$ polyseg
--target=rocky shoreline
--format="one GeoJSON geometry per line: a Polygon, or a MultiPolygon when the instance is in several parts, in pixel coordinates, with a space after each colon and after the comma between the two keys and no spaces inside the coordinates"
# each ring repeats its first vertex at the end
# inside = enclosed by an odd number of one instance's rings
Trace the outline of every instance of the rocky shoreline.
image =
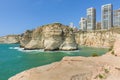
{"type": "Polygon", "coordinates": [[[20,47],[24,48],[25,50],[44,49],[44,51],[64,50],[65,51],[76,50],[78,49],[78,45],[81,45],[95,47],[101,47],[110,48],[111,46],[111,51],[102,56],[96,57],[80,57],[82,56],[74,57],[64,57],[60,62],[56,62],[48,65],[38,67],[28,70],[22,72],[10,78],[9,80],[119,80],[120,78],[120,53],[120,36],[119,32],[120,28],[119,29],[115,29],[99,31],[89,31],[85,32],[81,31],[74,32],[74,29],[69,27],[70,26],[66,26],[59,23],[54,23],[52,24],[44,25],[37,28],[33,30],[28,30],[22,34],[20,35],[10,35],[2,37],[0,37],[0,43],[8,43],[6,44],[20,43],[20,47]]]}
{"type": "Polygon", "coordinates": [[[65,57],[59,62],[57,62],[47,65],[34,68],[33,68],[29,70],[24,71],[8,79],[11,80],[119,80],[120,78],[120,51],[119,47],[120,49],[119,43],[120,45],[120,37],[118,36],[115,41],[113,49],[109,52],[102,56],[96,57],[79,57],[81,56],[75,57],[65,57]]]}
{"type": "Polygon", "coordinates": [[[120,28],[117,28],[109,30],[92,31],[74,31],[74,29],[69,27],[69,26],[64,25],[59,23],[54,23],[52,24],[44,25],[37,28],[33,30],[26,30],[23,34],[17,35],[9,35],[2,37],[0,37],[0,43],[5,43],[9,44],[14,43],[20,43],[20,47],[24,48],[26,50],[40,49],[44,49],[45,51],[50,50],[50,51],[59,50],[76,50],[78,45],[80,46],[82,45],[92,47],[105,48],[109,48],[114,44],[116,36],[120,34],[119,33],[120,28]]]}

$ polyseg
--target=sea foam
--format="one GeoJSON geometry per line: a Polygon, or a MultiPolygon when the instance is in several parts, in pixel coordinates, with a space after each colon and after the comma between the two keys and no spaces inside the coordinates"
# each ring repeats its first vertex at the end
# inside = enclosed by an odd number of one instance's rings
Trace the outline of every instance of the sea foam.
{"type": "Polygon", "coordinates": [[[13,49],[23,52],[44,52],[44,50],[43,49],[37,50],[24,50],[24,48],[16,47],[9,47],[9,49],[13,49]]]}
{"type": "Polygon", "coordinates": [[[12,49],[17,50],[23,52],[41,52],[52,53],[56,52],[54,53],[59,52],[57,53],[62,52],[68,54],[74,53],[75,52],[79,52],[81,50],[68,51],[58,51],[60,50],[56,51],[44,51],[44,49],[36,50],[24,50],[24,48],[16,47],[9,47],[9,49],[12,49]]]}

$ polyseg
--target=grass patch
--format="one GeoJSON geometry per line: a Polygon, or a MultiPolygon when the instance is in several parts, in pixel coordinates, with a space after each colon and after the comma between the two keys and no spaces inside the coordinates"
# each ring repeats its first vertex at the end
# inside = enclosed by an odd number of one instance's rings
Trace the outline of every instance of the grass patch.
{"type": "Polygon", "coordinates": [[[105,73],[109,73],[109,70],[108,69],[104,69],[105,73]]]}
{"type": "Polygon", "coordinates": [[[100,55],[96,54],[98,53],[94,53],[93,52],[92,57],[96,57],[100,55]]]}
{"type": "Polygon", "coordinates": [[[98,77],[101,79],[105,79],[107,77],[103,74],[99,74],[98,77]]]}
{"type": "Polygon", "coordinates": [[[114,49],[111,53],[112,55],[116,54],[114,52],[114,49]]]}

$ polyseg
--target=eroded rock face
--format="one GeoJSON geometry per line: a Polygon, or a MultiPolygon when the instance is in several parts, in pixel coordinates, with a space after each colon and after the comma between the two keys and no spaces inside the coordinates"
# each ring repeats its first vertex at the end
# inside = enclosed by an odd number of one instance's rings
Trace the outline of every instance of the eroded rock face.
{"type": "Polygon", "coordinates": [[[75,35],[71,33],[67,34],[69,35],[66,35],[65,41],[61,44],[60,49],[63,50],[72,50],[76,49],[76,47],[77,45],[73,43],[76,43],[74,39],[75,39],[75,35]]]}
{"type": "Polygon", "coordinates": [[[120,33],[118,36],[117,34],[116,40],[113,46],[112,54],[116,56],[120,56],[120,33]]]}
{"type": "Polygon", "coordinates": [[[24,47],[25,45],[29,43],[32,38],[32,35],[33,31],[31,30],[27,30],[25,33],[21,34],[20,45],[20,47],[24,47]]]}
{"type": "Polygon", "coordinates": [[[82,45],[94,47],[101,47],[104,48],[102,47],[108,48],[114,44],[116,36],[117,33],[113,32],[114,31],[110,31],[108,30],[104,31],[100,30],[102,31],[94,31],[80,32],[76,33],[76,38],[75,36],[77,44],[82,45]]]}
{"type": "Polygon", "coordinates": [[[62,28],[63,27],[65,27],[60,24],[58,25],[49,25],[45,27],[43,32],[44,34],[44,40],[45,38],[44,43],[45,50],[58,50],[61,44],[63,43],[64,39],[63,40],[64,34],[62,28]]]}
{"type": "Polygon", "coordinates": [[[19,43],[20,39],[20,35],[6,35],[8,36],[0,37],[0,43],[5,43],[10,44],[15,43],[19,43]]]}
{"type": "Polygon", "coordinates": [[[59,23],[53,23],[55,24],[51,24],[43,26],[42,26],[33,31],[32,39],[31,39],[29,43],[25,45],[25,49],[37,49],[52,50],[50,51],[57,50],[75,50],[77,49],[77,45],[75,39],[73,31],[72,32],[71,28],[68,27],[59,23]]]}

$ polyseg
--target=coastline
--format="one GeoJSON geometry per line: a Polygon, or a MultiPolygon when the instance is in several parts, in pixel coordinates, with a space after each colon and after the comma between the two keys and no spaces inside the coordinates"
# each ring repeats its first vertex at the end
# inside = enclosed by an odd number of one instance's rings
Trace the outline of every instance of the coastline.
{"type": "MultiPolygon", "coordinates": [[[[116,42],[119,43],[120,39],[119,41],[117,40],[119,33],[114,32],[109,30],[104,32],[85,32],[81,33],[81,32],[74,33],[72,28],[69,27],[61,24],[59,23],[53,23],[55,24],[50,24],[39,27],[32,31],[28,30],[24,33],[21,35],[15,36],[17,35],[7,36],[3,37],[3,39],[1,38],[1,42],[3,40],[3,42],[6,43],[10,44],[18,42],[20,43],[20,47],[22,47],[22,50],[29,50],[27,51],[42,49],[45,51],[60,51],[58,50],[65,51],[73,51],[77,49],[78,49],[78,45],[83,45],[88,47],[99,48],[109,48],[115,44],[116,44],[115,40],[119,42],[116,42]]],[[[96,70],[99,66],[100,67],[104,66],[104,64],[109,64],[109,66],[113,68],[111,65],[117,65],[117,63],[113,64],[115,63],[110,62],[111,59],[109,58],[114,58],[114,60],[114,61],[118,61],[115,58],[117,58],[119,54],[119,50],[116,49],[117,48],[120,46],[118,46],[115,48],[112,48],[116,50],[114,51],[113,49],[112,51],[107,53],[104,55],[97,57],[80,57],[82,56],[74,57],[64,57],[61,61],[56,63],[53,65],[46,65],[44,69],[40,67],[37,67],[38,70],[35,68],[28,70],[25,71],[9,79],[12,80],[21,80],[25,78],[26,79],[38,80],[40,79],[45,80],[50,80],[49,77],[52,77],[51,80],[58,79],[54,76],[60,77],[59,78],[62,80],[71,80],[67,78],[69,78],[76,74],[80,75],[77,73],[83,71],[83,73],[87,74],[88,72],[91,76],[93,73],[93,76],[97,76],[98,75],[94,75],[94,71],[96,74],[96,70]],[[85,67],[88,66],[90,66],[91,64],[92,72],[89,67],[85,67]],[[76,67],[73,65],[80,66],[76,68],[78,69],[77,70],[75,69],[76,67]],[[57,66],[55,70],[56,70],[54,73],[54,66],[57,66]],[[45,70],[45,73],[40,71],[42,70],[40,69],[45,70]],[[66,79],[64,79],[60,78],[63,76],[66,79]],[[36,75],[36,77],[35,77],[30,74],[36,75]],[[85,72],[87,69],[88,71],[87,73],[85,72]],[[101,65],[97,64],[100,62],[101,65]],[[72,71],[70,74],[69,71],[72,71]],[[57,73],[58,73],[58,75],[54,74],[57,73]],[[67,74],[68,74],[67,77],[65,75],[67,74]],[[46,69],[50,69],[50,71],[48,70],[46,69]],[[79,72],[79,67],[80,69],[80,71],[79,72]],[[71,73],[74,72],[75,70],[75,73],[71,73]],[[84,69],[82,70],[81,68],[82,68],[84,69]],[[63,73],[63,71],[64,72],[64,76],[63,73]],[[61,74],[62,74],[62,76],[60,75],[61,74]],[[38,77],[41,76],[40,78],[38,77]],[[117,52],[115,51],[117,50],[117,52]],[[37,77],[38,79],[36,79],[37,77]],[[109,60],[106,60],[107,59],[109,60]],[[59,67],[60,66],[62,67],[59,67]],[[49,75],[50,74],[52,75],[49,75]],[[45,77],[46,76],[48,77],[45,77]]],[[[88,80],[90,80],[94,77],[89,77],[92,78],[88,80]]],[[[88,77],[88,76],[84,76],[87,77],[88,77]]],[[[80,77],[82,77],[81,75],[80,77]]],[[[96,53],[95,54],[96,56],[96,53]]]]}
{"type": "MultiPolygon", "coordinates": [[[[70,80],[72,78],[82,78],[86,77],[90,79],[88,80],[92,80],[91,78],[93,78],[99,75],[100,74],[104,74],[104,72],[107,78],[108,77],[109,78],[109,76],[108,75],[113,73],[110,73],[114,71],[117,72],[117,70],[115,70],[116,67],[119,68],[120,64],[117,63],[117,61],[120,61],[119,57],[111,56],[110,53],[108,53],[104,55],[99,57],[79,57],[81,56],[75,57],[65,57],[59,62],[55,62],[51,64],[46,65],[34,68],[24,71],[8,79],[11,80],[22,80],[26,79],[30,80],[28,79],[35,80],[70,80]],[[106,73],[104,71],[104,69],[108,69],[108,71],[109,69],[109,74],[106,73]],[[110,62],[111,59],[113,59],[112,61],[114,62],[110,62]],[[89,74],[93,76],[92,77],[90,76],[89,75],[89,74]],[[81,75],[84,74],[85,74],[85,76],[81,75]],[[103,69],[101,72],[102,67],[103,69]],[[75,76],[77,77],[72,77],[75,76]],[[78,75],[80,76],[77,76],[78,75]]],[[[117,79],[110,79],[108,80],[112,80],[120,79],[120,77],[117,77],[113,74],[113,76],[111,77],[115,76],[116,78],[117,79]]],[[[96,80],[99,78],[99,77],[97,79],[93,79],[96,80]]],[[[107,80],[109,79],[105,79],[106,80],[107,80]]]]}
{"type": "Polygon", "coordinates": [[[89,80],[119,80],[120,78],[120,70],[119,72],[120,67],[120,63],[117,62],[120,62],[120,53],[117,51],[120,51],[118,44],[120,44],[120,40],[116,38],[113,49],[109,52],[101,56],[97,57],[80,57],[82,56],[74,57],[65,57],[59,62],[57,62],[43,66],[38,67],[27,70],[20,73],[8,79],[11,80],[21,80],[25,79],[38,80],[73,80],[79,78],[79,79],[83,79],[85,80],[87,78],[89,80]],[[114,50],[114,54],[112,53],[114,50]]]}
{"type": "Polygon", "coordinates": [[[77,45],[80,46],[87,47],[98,48],[109,49],[110,47],[98,46],[93,46],[81,45],[77,45]]]}

